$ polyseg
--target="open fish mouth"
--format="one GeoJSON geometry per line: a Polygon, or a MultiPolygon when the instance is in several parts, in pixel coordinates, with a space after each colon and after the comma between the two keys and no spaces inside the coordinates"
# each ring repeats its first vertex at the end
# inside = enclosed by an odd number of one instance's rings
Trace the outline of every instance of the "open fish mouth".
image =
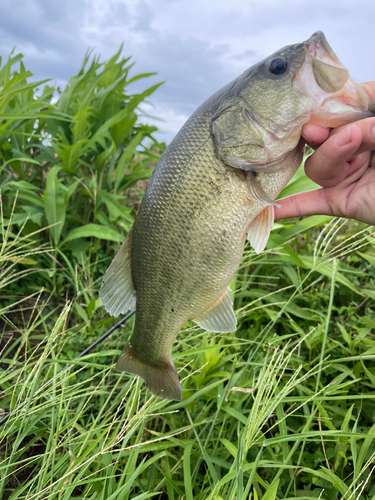
{"type": "Polygon", "coordinates": [[[343,66],[336,55],[328,43],[325,36],[323,32],[319,31],[311,35],[310,39],[305,42],[305,47],[309,54],[315,57],[324,62],[334,63],[338,66],[343,68],[343,66]]]}
{"type": "Polygon", "coordinates": [[[348,71],[342,64],[328,43],[322,32],[316,32],[305,43],[305,60],[300,69],[296,72],[293,82],[293,87],[300,92],[312,96],[316,104],[315,110],[311,115],[309,122],[320,126],[333,127],[368,117],[373,115],[375,109],[374,105],[364,91],[350,76],[348,71]]]}
{"type": "Polygon", "coordinates": [[[340,62],[336,55],[331,48],[322,32],[317,32],[307,41],[305,46],[306,50],[306,58],[308,63],[312,68],[314,77],[316,82],[323,91],[329,94],[335,93],[341,90],[349,79],[349,72],[340,62]]]}

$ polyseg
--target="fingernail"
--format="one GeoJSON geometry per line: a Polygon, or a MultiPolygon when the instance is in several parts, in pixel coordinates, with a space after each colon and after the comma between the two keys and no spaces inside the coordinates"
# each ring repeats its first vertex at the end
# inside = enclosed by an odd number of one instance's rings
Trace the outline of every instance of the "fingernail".
{"type": "Polygon", "coordinates": [[[374,126],[371,131],[371,136],[374,141],[375,141],[375,126],[374,126]]]}
{"type": "Polygon", "coordinates": [[[351,142],[351,127],[349,126],[336,135],[335,144],[337,147],[341,147],[345,146],[351,142]]]}

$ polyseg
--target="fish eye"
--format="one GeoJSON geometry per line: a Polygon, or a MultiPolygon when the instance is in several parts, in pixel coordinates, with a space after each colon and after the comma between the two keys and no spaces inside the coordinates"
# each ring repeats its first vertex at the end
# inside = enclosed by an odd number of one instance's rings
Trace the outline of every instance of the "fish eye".
{"type": "Polygon", "coordinates": [[[271,74],[276,75],[281,75],[285,73],[287,69],[288,66],[287,61],[285,58],[277,57],[273,59],[272,59],[269,64],[268,66],[268,70],[271,74]]]}

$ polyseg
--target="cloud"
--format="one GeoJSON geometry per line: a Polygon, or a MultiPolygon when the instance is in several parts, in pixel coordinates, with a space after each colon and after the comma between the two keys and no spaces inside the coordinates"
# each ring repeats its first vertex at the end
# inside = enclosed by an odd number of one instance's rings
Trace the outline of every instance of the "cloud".
{"type": "Polygon", "coordinates": [[[49,2],[45,0],[3,0],[1,7],[0,30],[0,53],[5,58],[15,46],[17,52],[24,53],[26,66],[39,78],[51,77],[60,80],[67,80],[72,73],[79,67],[86,49],[77,35],[80,31],[80,20],[83,16],[84,9],[71,0],[67,0],[63,3],[57,2],[49,2]]]}
{"type": "Polygon", "coordinates": [[[159,81],[166,82],[151,98],[161,116],[166,120],[165,127],[169,140],[186,117],[213,92],[243,72],[246,68],[285,45],[307,39],[317,29],[325,31],[328,40],[353,77],[361,81],[375,78],[375,63],[372,54],[372,38],[375,3],[369,0],[354,3],[348,0],[343,0],[338,4],[336,0],[315,0],[313,5],[309,0],[233,0],[229,2],[222,0],[91,0],[66,0],[60,3],[47,0],[2,0],[0,23],[0,54],[6,58],[14,46],[25,55],[24,63],[39,79],[50,77],[61,85],[79,70],[85,51],[92,46],[104,59],[113,55],[123,41],[125,56],[131,55],[136,63],[133,73],[157,71],[158,76],[139,81],[133,88],[137,91],[159,81]]]}
{"type": "Polygon", "coordinates": [[[146,103],[141,105],[142,110],[145,114],[142,118],[143,122],[148,124],[157,126],[159,130],[157,137],[160,141],[169,142],[175,134],[183,125],[189,117],[190,114],[186,114],[175,112],[173,108],[163,107],[156,105],[151,105],[146,103]]]}

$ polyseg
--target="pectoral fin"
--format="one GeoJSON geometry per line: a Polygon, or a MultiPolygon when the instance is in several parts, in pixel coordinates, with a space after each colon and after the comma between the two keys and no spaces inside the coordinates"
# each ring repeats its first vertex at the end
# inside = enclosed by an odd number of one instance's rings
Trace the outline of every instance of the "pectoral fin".
{"type": "Polygon", "coordinates": [[[131,231],[130,231],[122,246],[104,275],[102,285],[99,293],[99,297],[103,305],[109,314],[116,317],[127,312],[135,308],[136,300],[136,294],[133,283],[131,271],[131,257],[130,253],[131,245],[131,231]]]}
{"type": "Polygon", "coordinates": [[[194,320],[201,328],[216,333],[224,333],[236,331],[237,325],[237,321],[233,309],[233,304],[228,291],[225,291],[210,307],[194,320]]]}
{"type": "Polygon", "coordinates": [[[247,185],[248,190],[250,195],[257,200],[266,205],[270,205],[280,207],[277,203],[268,196],[265,192],[257,177],[257,173],[252,171],[248,171],[246,175],[247,185]]]}
{"type": "Polygon", "coordinates": [[[269,204],[263,211],[259,213],[257,217],[252,221],[248,231],[248,238],[252,247],[253,247],[256,253],[258,254],[263,251],[268,241],[269,237],[274,221],[274,207],[269,204]]]}

